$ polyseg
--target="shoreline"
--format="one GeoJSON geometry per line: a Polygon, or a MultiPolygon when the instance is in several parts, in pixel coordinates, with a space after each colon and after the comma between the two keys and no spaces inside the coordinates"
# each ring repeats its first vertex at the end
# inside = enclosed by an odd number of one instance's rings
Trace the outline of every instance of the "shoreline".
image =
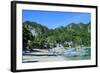
{"type": "MultiPolygon", "coordinates": [[[[63,53],[61,54],[60,54],[56,52],[51,52],[47,50],[42,50],[36,49],[34,50],[38,50],[38,52],[34,52],[33,50],[33,52],[29,52],[23,53],[22,58],[22,62],[25,63],[27,63],[34,62],[32,63],[37,62],[42,62],[55,61],[63,61],[76,60],[86,60],[91,58],[91,54],[89,54],[91,51],[87,49],[84,49],[80,51],[75,51],[75,48],[74,50],[69,48],[70,49],[65,49],[63,53]]],[[[83,47],[86,48],[90,48],[88,47],[83,47]]]]}

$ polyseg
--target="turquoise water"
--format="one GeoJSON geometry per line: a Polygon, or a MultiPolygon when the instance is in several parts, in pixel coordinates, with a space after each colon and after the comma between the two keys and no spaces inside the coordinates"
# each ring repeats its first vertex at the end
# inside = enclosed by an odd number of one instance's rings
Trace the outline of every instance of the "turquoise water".
{"type": "Polygon", "coordinates": [[[67,59],[72,60],[84,60],[91,59],[91,48],[82,48],[78,51],[75,50],[77,49],[71,48],[67,49],[66,50],[64,53],[64,57],[67,59]]]}

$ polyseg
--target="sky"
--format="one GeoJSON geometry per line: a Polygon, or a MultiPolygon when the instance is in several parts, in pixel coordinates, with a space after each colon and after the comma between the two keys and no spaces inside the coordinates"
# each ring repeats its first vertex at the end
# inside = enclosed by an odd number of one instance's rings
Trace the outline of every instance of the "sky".
{"type": "Polygon", "coordinates": [[[91,21],[91,14],[89,13],[84,13],[80,12],[82,13],[76,12],[65,12],[51,11],[45,11],[31,10],[23,10],[22,13],[22,20],[23,22],[27,21],[31,21],[36,22],[49,28],[52,29],[56,28],[60,26],[66,26],[71,23],[81,23],[79,22],[87,23],[91,21]]]}

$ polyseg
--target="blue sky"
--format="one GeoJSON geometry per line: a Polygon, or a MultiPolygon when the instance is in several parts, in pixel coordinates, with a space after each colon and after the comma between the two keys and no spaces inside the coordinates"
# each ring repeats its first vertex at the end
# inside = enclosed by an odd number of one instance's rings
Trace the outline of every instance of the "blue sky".
{"type": "Polygon", "coordinates": [[[41,24],[46,26],[51,29],[53,29],[60,26],[65,26],[71,23],[81,23],[79,22],[88,23],[90,20],[91,22],[91,14],[90,13],[86,13],[72,12],[64,12],[50,11],[45,11],[31,10],[23,10],[22,13],[22,19],[23,23],[25,21],[33,21],[41,24]]]}

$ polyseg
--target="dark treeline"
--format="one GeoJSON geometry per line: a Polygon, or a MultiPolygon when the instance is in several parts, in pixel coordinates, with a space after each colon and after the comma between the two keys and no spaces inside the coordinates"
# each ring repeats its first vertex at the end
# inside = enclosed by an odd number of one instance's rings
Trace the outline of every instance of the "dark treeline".
{"type": "Polygon", "coordinates": [[[90,46],[91,42],[90,44],[91,38],[91,30],[90,26],[91,24],[90,22],[86,24],[82,23],[77,24],[73,23],[70,24],[66,26],[61,26],[57,28],[53,29],[50,29],[45,26],[42,25],[35,22],[25,21],[27,22],[23,22],[23,50],[28,49],[38,48],[41,49],[47,49],[53,47],[57,46],[56,45],[56,44],[60,44],[64,46],[64,47],[68,47],[70,45],[67,43],[71,43],[71,46],[74,47],[77,45],[79,45],[90,46]]]}

